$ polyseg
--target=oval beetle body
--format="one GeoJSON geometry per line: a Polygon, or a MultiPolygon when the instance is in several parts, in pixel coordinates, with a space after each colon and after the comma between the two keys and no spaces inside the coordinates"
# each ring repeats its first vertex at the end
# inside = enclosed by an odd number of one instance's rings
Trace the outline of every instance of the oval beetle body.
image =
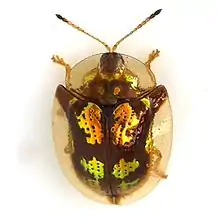
{"type": "Polygon", "coordinates": [[[155,77],[150,67],[151,62],[160,54],[158,50],[153,51],[149,56],[148,62],[144,63],[130,56],[115,52],[118,44],[157,15],[162,10],[157,10],[126,36],[120,40],[111,48],[103,42],[59,15],[57,17],[82,32],[97,40],[107,48],[109,52],[91,56],[72,67],[61,58],[53,55],[53,61],[64,66],[66,70],[65,86],[59,85],[56,91],[53,110],[53,133],[58,160],[63,171],[71,183],[87,197],[102,203],[123,204],[129,203],[139,199],[148,194],[162,178],[166,178],[165,172],[170,156],[172,137],[172,115],[167,90],[163,85],[157,85],[155,77]]]}

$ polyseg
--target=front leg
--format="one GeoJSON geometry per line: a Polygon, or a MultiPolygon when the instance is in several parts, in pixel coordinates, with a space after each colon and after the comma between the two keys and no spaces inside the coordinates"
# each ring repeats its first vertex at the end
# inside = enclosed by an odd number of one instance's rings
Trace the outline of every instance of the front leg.
{"type": "Polygon", "coordinates": [[[155,50],[153,50],[150,55],[149,54],[148,60],[145,64],[148,74],[150,75],[153,82],[156,82],[156,79],[154,74],[152,70],[151,69],[151,64],[153,60],[159,56],[160,51],[157,49],[155,50]]]}
{"type": "Polygon", "coordinates": [[[57,55],[53,55],[52,59],[53,61],[54,62],[63,66],[64,66],[66,71],[65,82],[67,89],[70,89],[71,87],[70,79],[71,71],[71,66],[67,63],[65,62],[63,58],[62,58],[57,55]]]}

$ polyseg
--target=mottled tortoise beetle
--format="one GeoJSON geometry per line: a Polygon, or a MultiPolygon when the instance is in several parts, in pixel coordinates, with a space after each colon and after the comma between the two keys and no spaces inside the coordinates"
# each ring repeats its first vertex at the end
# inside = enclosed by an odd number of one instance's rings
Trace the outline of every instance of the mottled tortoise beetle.
{"type": "Polygon", "coordinates": [[[53,133],[57,155],[61,168],[70,182],[86,196],[98,202],[114,204],[126,204],[137,200],[148,194],[157,184],[160,180],[167,177],[165,172],[170,156],[172,137],[172,115],[167,90],[163,85],[157,85],[155,77],[151,69],[151,62],[160,55],[158,50],[154,50],[149,56],[148,60],[144,63],[130,56],[115,52],[116,49],[121,42],[140,28],[161,12],[161,10],[157,10],[129,33],[115,44],[112,48],[99,39],[93,36],[60,15],[55,15],[60,19],[76,29],[98,41],[106,47],[109,52],[93,55],[78,63],[73,68],[56,54],[52,58],[54,62],[62,65],[66,68],[65,86],[59,85],[56,90],[53,112],[53,133]]]}

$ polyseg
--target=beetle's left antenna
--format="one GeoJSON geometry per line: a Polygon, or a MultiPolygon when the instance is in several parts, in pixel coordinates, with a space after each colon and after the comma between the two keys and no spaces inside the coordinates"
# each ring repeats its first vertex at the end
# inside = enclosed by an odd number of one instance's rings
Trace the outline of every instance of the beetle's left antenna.
{"type": "Polygon", "coordinates": [[[138,30],[152,19],[159,14],[161,14],[159,13],[163,10],[161,9],[159,9],[156,11],[148,17],[141,23],[130,32],[122,38],[117,42],[116,43],[113,47],[111,51],[115,51],[119,44],[123,41],[128,37],[138,30]]]}
{"type": "Polygon", "coordinates": [[[58,14],[56,14],[56,17],[61,20],[65,22],[74,28],[83,33],[89,36],[99,42],[103,45],[105,46],[108,51],[111,51],[111,46],[110,48],[107,44],[96,37],[90,34],[84,30],[80,27],[74,24],[70,21],[58,14]]]}

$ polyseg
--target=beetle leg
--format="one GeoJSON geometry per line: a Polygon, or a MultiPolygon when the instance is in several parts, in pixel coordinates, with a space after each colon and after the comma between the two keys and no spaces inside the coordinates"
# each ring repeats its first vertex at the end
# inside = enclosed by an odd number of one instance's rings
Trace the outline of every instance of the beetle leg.
{"type": "Polygon", "coordinates": [[[72,137],[72,133],[70,127],[68,127],[68,143],[66,147],[64,148],[64,152],[67,154],[72,154],[74,149],[73,146],[72,137]]]}
{"type": "Polygon", "coordinates": [[[52,59],[53,61],[54,62],[61,65],[65,67],[66,72],[65,83],[67,88],[69,89],[71,87],[70,80],[71,66],[67,63],[65,62],[63,58],[62,58],[57,55],[53,55],[52,59]]]}
{"type": "Polygon", "coordinates": [[[162,158],[162,155],[160,151],[159,151],[155,146],[151,148],[148,152],[150,155],[150,164],[148,165],[149,167],[149,172],[151,176],[153,176],[158,177],[162,179],[166,179],[167,177],[167,176],[162,170],[158,169],[158,167],[162,158]]]}
{"type": "Polygon", "coordinates": [[[151,69],[151,64],[153,60],[159,56],[160,51],[157,49],[155,50],[153,50],[150,55],[149,54],[148,60],[145,64],[147,71],[151,77],[153,82],[156,82],[156,79],[152,70],[151,69]]]}
{"type": "Polygon", "coordinates": [[[156,171],[152,172],[152,175],[156,177],[159,177],[161,179],[167,179],[168,175],[163,172],[160,170],[154,170],[156,171]]]}

